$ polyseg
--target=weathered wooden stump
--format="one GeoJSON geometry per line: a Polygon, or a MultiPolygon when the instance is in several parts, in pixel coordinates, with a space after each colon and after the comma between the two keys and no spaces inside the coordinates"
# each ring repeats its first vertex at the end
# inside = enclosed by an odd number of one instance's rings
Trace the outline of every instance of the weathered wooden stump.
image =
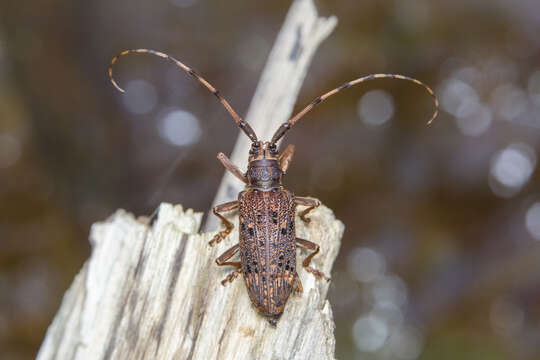
{"type": "MultiPolygon", "coordinates": [[[[202,214],[183,210],[180,205],[161,204],[155,224],[148,226],[146,219],[138,219],[121,209],[103,223],[94,224],[91,231],[92,255],[74,281],[64,298],[61,308],[48,332],[37,359],[320,359],[333,359],[335,342],[333,333],[334,327],[330,305],[326,299],[329,283],[317,279],[299,267],[299,273],[304,289],[304,293],[292,295],[278,324],[274,327],[252,307],[241,277],[224,287],[219,282],[232,270],[216,266],[214,259],[236,241],[238,234],[236,228],[227,240],[212,248],[208,244],[215,232],[198,234],[202,214]]],[[[344,227],[327,207],[322,206],[311,213],[312,222],[307,226],[297,218],[296,225],[298,235],[321,245],[321,254],[314,258],[314,266],[328,274],[337,255],[344,227]]],[[[306,256],[308,252],[297,250],[300,257],[306,256]]],[[[237,215],[231,219],[237,225],[237,215]]]]}

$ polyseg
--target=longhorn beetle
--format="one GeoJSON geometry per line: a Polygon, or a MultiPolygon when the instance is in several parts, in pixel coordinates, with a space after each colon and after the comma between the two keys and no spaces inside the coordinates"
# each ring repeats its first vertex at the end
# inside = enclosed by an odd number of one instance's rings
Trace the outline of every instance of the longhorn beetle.
{"type": "Polygon", "coordinates": [[[236,177],[246,184],[245,190],[239,193],[237,200],[215,206],[212,211],[221,221],[225,228],[214,236],[209,244],[219,243],[229,235],[234,226],[220,213],[237,209],[239,214],[239,242],[216,259],[217,266],[229,265],[236,268],[222,281],[222,285],[233,280],[242,273],[252,303],[261,314],[267,317],[271,324],[275,325],[283,312],[287,300],[293,289],[302,292],[302,287],[296,268],[296,247],[299,246],[312,251],[302,262],[302,266],[317,278],[329,280],[324,274],[310,266],[311,260],[319,251],[319,245],[304,239],[297,238],[295,234],[295,212],[297,204],[308,207],[299,214],[302,221],[309,223],[308,213],[321,204],[318,200],[296,196],[282,185],[282,179],[290,164],[294,151],[294,145],[289,144],[281,154],[277,148],[277,143],[295,123],[317,105],[342,90],[369,80],[386,78],[405,80],[423,87],[433,99],[435,107],[434,113],[428,122],[429,125],[438,114],[438,100],[431,88],[418,80],[406,76],[394,74],[373,74],[350,81],[318,97],[302,110],[278,128],[269,142],[259,140],[251,126],[241,118],[213,86],[192,69],[173,57],[158,51],[146,49],[134,49],[121,52],[112,59],[108,72],[111,82],[119,91],[124,92],[117,84],[112,75],[112,67],[120,57],[132,53],[151,54],[169,60],[193,77],[214,94],[230,114],[240,129],[248,136],[252,143],[249,151],[247,172],[243,173],[225,154],[219,153],[217,157],[224,167],[236,177]],[[241,261],[229,261],[239,251],[241,261]]]}

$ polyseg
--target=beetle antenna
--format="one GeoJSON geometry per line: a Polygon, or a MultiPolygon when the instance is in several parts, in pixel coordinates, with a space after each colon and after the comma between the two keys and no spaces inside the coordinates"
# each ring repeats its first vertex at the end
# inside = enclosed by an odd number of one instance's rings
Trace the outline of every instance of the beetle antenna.
{"type": "Polygon", "coordinates": [[[112,71],[113,66],[120,57],[131,53],[150,54],[169,60],[200,82],[204,86],[217,97],[217,98],[226,109],[239,127],[250,139],[254,143],[258,141],[256,134],[249,124],[239,116],[225,99],[220,95],[219,91],[192,69],[173,57],[158,51],[147,49],[129,49],[131,50],[126,50],[113,57],[108,69],[108,74],[111,82],[121,93],[125,90],[121,88],[113,78],[112,71]]]}
{"type": "Polygon", "coordinates": [[[301,118],[316,106],[331,96],[354,85],[371,80],[388,78],[393,79],[405,80],[417,84],[425,89],[433,99],[435,107],[433,114],[427,123],[428,125],[438,116],[439,103],[438,99],[431,88],[422,82],[416,79],[402,75],[396,74],[372,74],[348,82],[318,97],[302,110],[293,117],[279,127],[271,139],[271,143],[275,144],[280,138],[284,136],[287,131],[301,118]]]}

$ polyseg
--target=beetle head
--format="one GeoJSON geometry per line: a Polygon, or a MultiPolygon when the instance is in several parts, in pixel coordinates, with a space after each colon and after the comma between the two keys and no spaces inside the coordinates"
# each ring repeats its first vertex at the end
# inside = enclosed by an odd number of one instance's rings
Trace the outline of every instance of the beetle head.
{"type": "Polygon", "coordinates": [[[278,160],[278,155],[277,147],[275,143],[259,141],[255,141],[257,142],[252,142],[251,149],[250,149],[248,161],[250,162],[256,160],[278,160]]]}

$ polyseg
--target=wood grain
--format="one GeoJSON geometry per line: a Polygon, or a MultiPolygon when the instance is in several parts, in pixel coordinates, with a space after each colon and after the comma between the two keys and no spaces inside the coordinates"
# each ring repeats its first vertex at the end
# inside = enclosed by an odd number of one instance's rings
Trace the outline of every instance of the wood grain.
{"type": "MultiPolygon", "coordinates": [[[[333,359],[335,344],[331,306],[326,299],[329,282],[317,280],[300,266],[298,272],[304,288],[304,293],[291,295],[277,327],[273,327],[251,305],[244,283],[241,278],[223,287],[220,282],[232,268],[218,267],[214,262],[216,257],[238,239],[237,214],[229,219],[236,225],[230,237],[217,246],[209,247],[208,242],[215,233],[197,233],[203,215],[190,210],[184,211],[180,205],[161,204],[156,222],[151,226],[121,209],[104,222],[92,226],[90,238],[93,248],[91,257],[84,266],[65,295],[59,311],[48,331],[37,358],[41,360],[50,359],[295,359],[333,359]]],[[[337,255],[344,227],[327,207],[322,206],[310,213],[312,222],[307,226],[296,216],[297,235],[321,245],[321,254],[314,258],[313,265],[328,274],[337,255]]],[[[302,258],[308,253],[297,249],[302,258]]]]}

